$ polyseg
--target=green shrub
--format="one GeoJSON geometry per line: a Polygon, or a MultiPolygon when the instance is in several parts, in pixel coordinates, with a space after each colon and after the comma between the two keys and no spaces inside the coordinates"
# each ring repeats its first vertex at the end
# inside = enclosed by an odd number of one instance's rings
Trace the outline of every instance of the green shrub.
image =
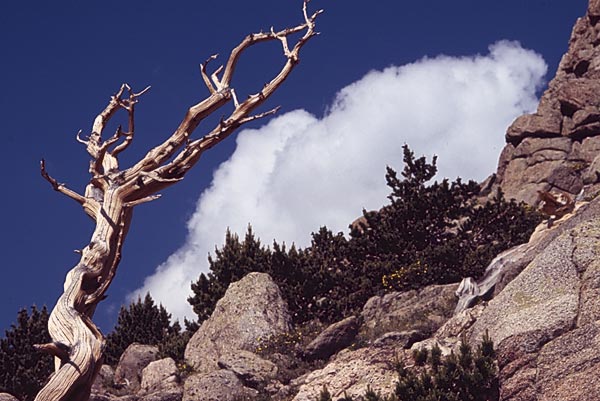
{"type": "Polygon", "coordinates": [[[328,390],[326,386],[324,385],[321,391],[319,396],[318,401],[332,401],[332,397],[328,390]]]}
{"type": "MultiPolygon", "coordinates": [[[[453,353],[442,359],[440,348],[436,346],[431,350],[431,355],[427,357],[428,351],[424,349],[425,358],[420,351],[413,357],[422,359],[417,365],[424,366],[425,360],[429,359],[431,365],[418,368],[416,372],[397,364],[398,378],[394,392],[386,396],[374,391],[369,387],[363,396],[351,397],[346,394],[340,400],[349,401],[498,401],[499,395],[497,372],[494,356],[493,343],[486,332],[475,354],[464,340],[460,344],[458,356],[453,353]]],[[[331,401],[332,397],[327,388],[324,386],[317,401],[331,401]]]]}
{"type": "Polygon", "coordinates": [[[428,356],[429,354],[427,349],[414,349],[412,354],[414,361],[417,366],[422,366],[427,362],[428,356]]]}
{"type": "MultiPolygon", "coordinates": [[[[498,399],[498,387],[497,370],[494,358],[493,344],[486,332],[477,350],[474,354],[471,348],[463,339],[460,346],[458,355],[452,354],[442,359],[439,365],[432,364],[430,369],[422,371],[419,375],[408,369],[399,368],[399,379],[394,394],[398,401],[425,401],[434,400],[479,401],[490,401],[498,399]]],[[[428,359],[433,362],[436,358],[432,356],[428,359]]]]}

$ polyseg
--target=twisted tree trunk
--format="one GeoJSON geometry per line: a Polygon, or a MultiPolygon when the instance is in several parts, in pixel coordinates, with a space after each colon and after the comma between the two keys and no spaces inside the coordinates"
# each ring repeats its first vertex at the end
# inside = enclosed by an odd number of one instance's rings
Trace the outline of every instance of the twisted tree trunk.
{"type": "Polygon", "coordinates": [[[139,98],[148,88],[137,94],[126,84],[113,96],[105,109],[95,118],[90,136],[83,141],[78,133],[77,140],[85,145],[91,159],[89,170],[91,177],[83,196],[59,183],[47,173],[44,161],[41,162],[41,174],[56,190],[77,201],[97,225],[88,245],[82,249],[80,262],[67,273],[64,290],[50,316],[48,326],[53,342],[36,346],[39,350],[55,356],[55,371],[46,386],[37,394],[36,401],[84,401],[89,399],[91,387],[103,361],[104,337],[92,320],[96,306],[102,300],[115,275],[121,256],[122,246],[131,222],[133,209],[136,205],[156,199],[159,191],[183,179],[185,175],[196,163],[203,152],[219,143],[244,123],[275,113],[278,108],[258,114],[252,114],[284,81],[298,62],[299,50],[315,34],[315,21],[321,10],[309,15],[306,11],[308,0],[303,0],[304,23],[288,29],[248,35],[231,53],[225,65],[220,67],[209,77],[206,65],[217,57],[213,55],[199,68],[210,95],[189,109],[179,126],[169,138],[128,169],[119,170],[118,155],[128,147],[134,137],[134,108],[139,98]],[[230,83],[239,57],[248,48],[258,43],[273,40],[280,40],[286,61],[278,74],[259,91],[240,103],[230,83]],[[191,135],[203,119],[231,102],[235,105],[231,114],[205,135],[193,140],[191,135]],[[127,133],[119,127],[114,135],[103,141],[102,136],[106,124],[117,111],[122,109],[128,113],[129,119],[127,133]],[[291,49],[287,39],[292,33],[304,33],[291,49]]]}

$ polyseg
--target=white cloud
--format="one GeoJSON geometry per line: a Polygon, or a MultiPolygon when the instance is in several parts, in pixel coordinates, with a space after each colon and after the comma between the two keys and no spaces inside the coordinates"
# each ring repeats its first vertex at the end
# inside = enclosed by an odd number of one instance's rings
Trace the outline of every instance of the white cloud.
{"type": "Polygon", "coordinates": [[[214,175],[211,186],[202,193],[195,212],[188,224],[189,234],[186,243],[155,271],[134,294],[149,292],[176,317],[195,317],[186,301],[191,281],[196,280],[200,272],[207,271],[207,256],[217,244],[222,244],[227,227],[243,236],[249,222],[265,245],[275,239],[304,246],[310,242],[310,233],[325,224],[334,231],[347,231],[348,224],[361,214],[362,209],[377,209],[385,203],[388,192],[384,177],[386,165],[402,170],[402,146],[405,142],[419,155],[438,155],[439,177],[483,179],[495,170],[498,155],[503,146],[505,129],[517,115],[534,110],[537,104],[536,94],[547,68],[541,56],[513,42],[501,41],[491,46],[486,56],[426,58],[408,65],[370,72],[358,81],[342,89],[323,118],[318,118],[300,109],[275,118],[259,129],[242,131],[238,136],[236,149],[231,158],[220,166],[214,175]]]}

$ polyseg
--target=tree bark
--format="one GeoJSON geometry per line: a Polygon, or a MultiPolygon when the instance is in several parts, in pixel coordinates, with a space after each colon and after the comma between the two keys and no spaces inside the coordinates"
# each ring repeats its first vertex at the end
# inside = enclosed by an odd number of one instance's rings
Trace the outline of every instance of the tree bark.
{"type": "Polygon", "coordinates": [[[134,109],[139,97],[149,89],[136,93],[125,83],[121,87],[94,121],[91,133],[84,141],[78,132],[77,140],[85,145],[91,159],[89,170],[91,177],[83,196],[50,177],[42,159],[41,174],[55,189],[79,203],[96,225],[89,244],[79,252],[81,256],[79,263],[68,272],[64,284],[64,290],[50,316],[48,326],[52,343],[35,346],[41,351],[49,353],[55,357],[55,371],[34,400],[39,401],[88,401],[93,382],[103,362],[104,337],[92,320],[96,306],[102,300],[115,275],[121,256],[122,246],[132,219],[133,207],[158,198],[159,191],[181,180],[196,163],[204,151],[216,145],[245,123],[275,113],[276,109],[254,115],[250,114],[267,99],[284,81],[299,61],[299,50],[315,34],[315,21],[321,10],[309,15],[306,11],[308,0],[304,0],[304,23],[276,32],[249,34],[231,53],[225,65],[220,67],[209,77],[206,66],[217,56],[210,57],[200,68],[202,77],[209,91],[209,96],[190,108],[174,133],[165,141],[128,169],[119,170],[118,155],[128,147],[134,136],[134,109]],[[230,83],[240,55],[248,48],[259,43],[274,40],[281,41],[285,61],[279,73],[258,92],[240,103],[230,83]],[[193,140],[191,135],[203,119],[232,102],[234,107],[230,115],[205,135],[193,140]],[[108,121],[119,109],[128,112],[128,132],[119,127],[112,137],[103,140],[102,135],[108,121]],[[290,50],[287,38],[292,34],[304,33],[290,50]]]}

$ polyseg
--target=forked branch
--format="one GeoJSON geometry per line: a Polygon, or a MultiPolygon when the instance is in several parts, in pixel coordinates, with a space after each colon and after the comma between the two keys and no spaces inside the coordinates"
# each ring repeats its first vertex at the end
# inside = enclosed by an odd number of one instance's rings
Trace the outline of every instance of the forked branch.
{"type": "Polygon", "coordinates": [[[128,181],[139,180],[140,173],[153,171],[157,175],[146,175],[139,189],[132,194],[133,198],[148,196],[166,187],[171,180],[182,178],[195,164],[203,152],[222,141],[243,124],[275,113],[277,109],[252,115],[253,111],[262,104],[287,78],[299,60],[299,53],[304,44],[317,33],[315,29],[315,21],[322,9],[308,16],[306,0],[303,5],[304,23],[283,30],[257,33],[246,36],[238,46],[234,48],[224,66],[220,66],[209,76],[207,69],[210,62],[216,59],[218,55],[213,55],[200,65],[200,71],[204,82],[209,92],[209,96],[189,109],[176,131],[164,142],[150,151],[143,159],[125,172],[124,179],[128,181]],[[258,93],[251,95],[243,102],[238,102],[234,89],[230,86],[237,63],[245,50],[259,43],[273,40],[282,41],[284,50],[285,62],[277,75],[268,82],[258,93]],[[234,110],[205,136],[196,140],[190,140],[190,136],[202,120],[232,100],[234,104],[234,110]],[[292,34],[305,32],[290,50],[287,40],[292,34]]]}

